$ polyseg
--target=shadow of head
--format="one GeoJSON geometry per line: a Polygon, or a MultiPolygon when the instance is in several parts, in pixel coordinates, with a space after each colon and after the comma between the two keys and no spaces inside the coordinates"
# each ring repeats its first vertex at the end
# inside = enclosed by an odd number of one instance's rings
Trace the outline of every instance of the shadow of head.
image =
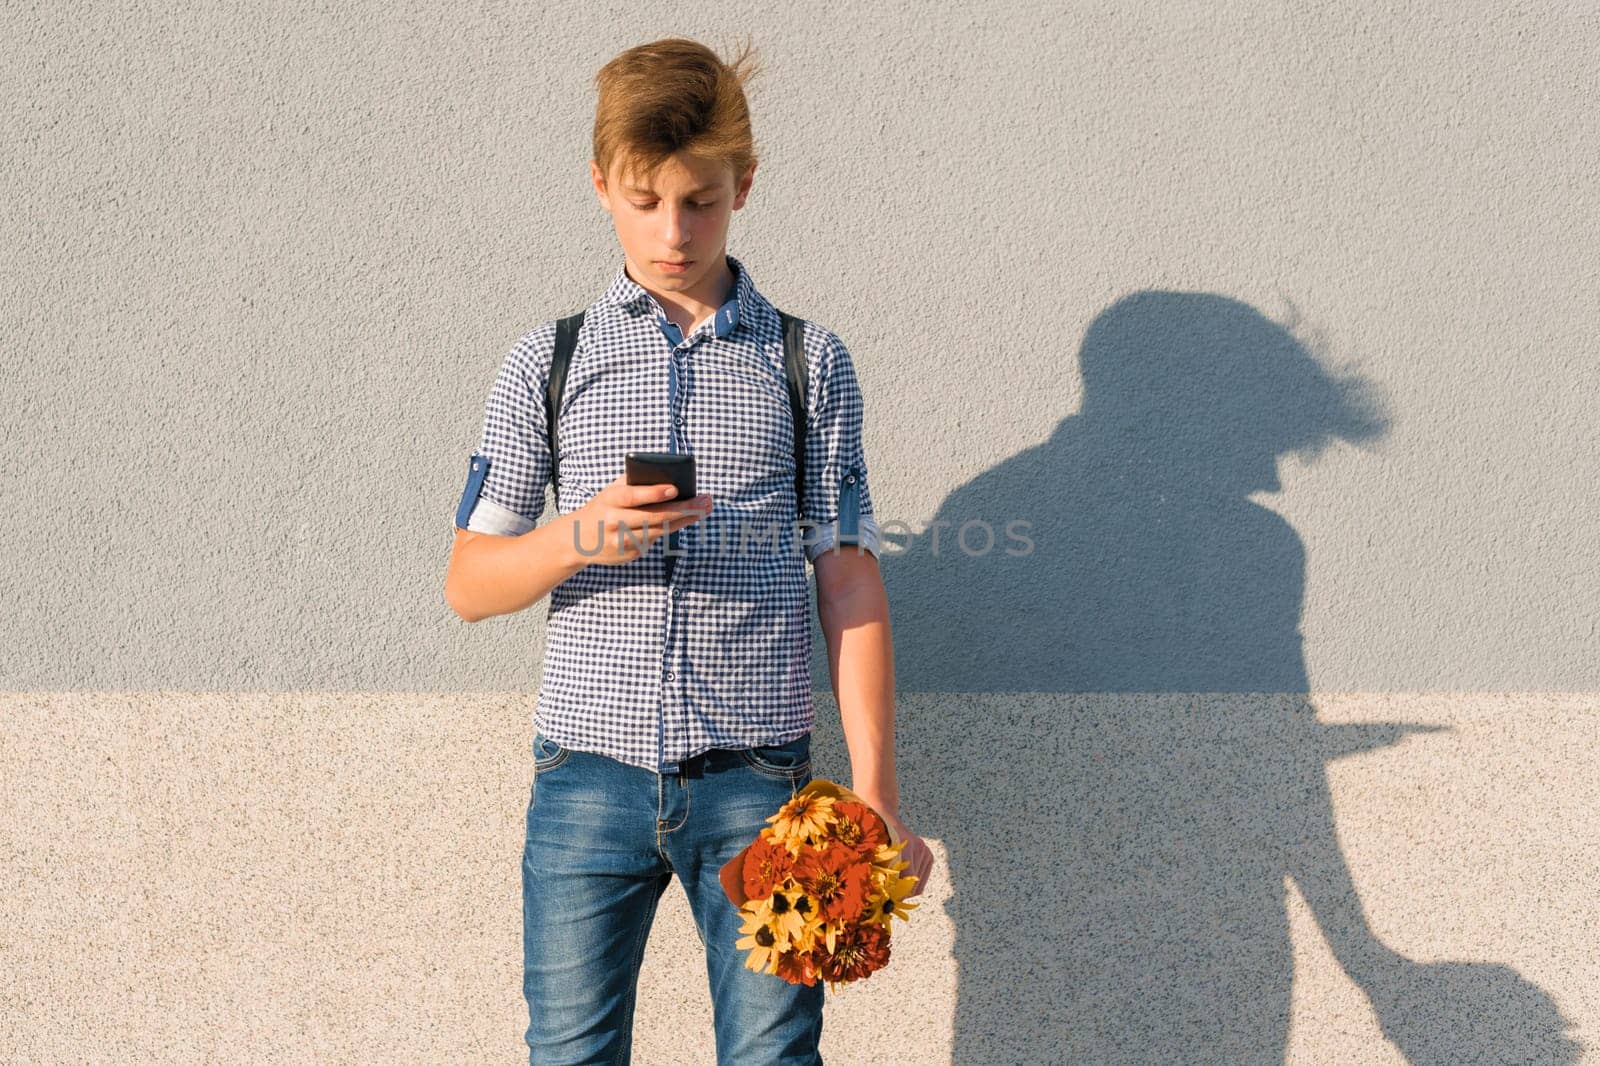
{"type": "Polygon", "coordinates": [[[1003,460],[950,492],[925,529],[909,536],[891,530],[881,566],[893,609],[897,686],[913,691],[1304,691],[1298,632],[1304,566],[1300,541],[1288,524],[1247,496],[1279,488],[1277,460],[1290,452],[1309,460],[1336,439],[1357,442],[1378,439],[1388,427],[1373,386],[1324,365],[1321,340],[1303,337],[1236,300],[1212,294],[1158,291],[1128,295],[1096,316],[1082,344],[1083,401],[1079,411],[1060,420],[1049,439],[1003,460]]]}

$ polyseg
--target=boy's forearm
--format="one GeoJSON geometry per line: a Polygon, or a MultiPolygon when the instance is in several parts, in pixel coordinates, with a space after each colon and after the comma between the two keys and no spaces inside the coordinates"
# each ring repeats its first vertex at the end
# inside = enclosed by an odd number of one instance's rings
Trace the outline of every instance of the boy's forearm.
{"type": "Polygon", "coordinates": [[[839,591],[824,594],[819,581],[819,616],[827,647],[831,675],[851,762],[852,788],[879,812],[898,815],[899,797],[895,770],[894,729],[895,718],[893,656],[887,597],[875,563],[857,567],[857,577],[839,591]]]}
{"type": "Polygon", "coordinates": [[[452,608],[468,623],[520,611],[541,600],[561,582],[585,568],[591,560],[579,552],[574,541],[575,514],[565,514],[520,536],[477,535],[460,543],[455,549],[446,586],[446,598],[452,608]]]}

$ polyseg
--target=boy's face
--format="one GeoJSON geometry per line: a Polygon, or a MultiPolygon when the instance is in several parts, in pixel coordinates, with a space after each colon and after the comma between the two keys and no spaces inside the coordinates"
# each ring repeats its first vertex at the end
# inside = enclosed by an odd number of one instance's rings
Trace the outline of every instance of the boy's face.
{"type": "Polygon", "coordinates": [[[632,278],[651,291],[680,293],[704,303],[714,303],[719,295],[711,291],[723,277],[726,237],[732,211],[742,208],[750,189],[756,164],[751,164],[737,184],[732,170],[719,163],[706,163],[680,153],[668,159],[649,182],[625,174],[626,158],[613,163],[611,175],[605,175],[591,159],[591,177],[599,200],[612,217],[632,278]],[[689,261],[686,268],[672,269],[667,263],[689,261]]]}

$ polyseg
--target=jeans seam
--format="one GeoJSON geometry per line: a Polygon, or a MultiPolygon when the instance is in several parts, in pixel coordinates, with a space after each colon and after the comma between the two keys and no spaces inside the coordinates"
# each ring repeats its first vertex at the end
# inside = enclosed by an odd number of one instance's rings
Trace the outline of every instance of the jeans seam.
{"type": "Polygon", "coordinates": [[[657,772],[658,786],[658,807],[655,832],[658,854],[666,864],[670,872],[676,872],[672,865],[670,858],[666,853],[663,846],[663,838],[666,833],[674,832],[684,827],[687,823],[690,811],[691,794],[689,789],[686,785],[684,789],[685,807],[683,817],[677,825],[665,830],[661,829],[661,805],[664,787],[665,776],[657,772]]]}
{"type": "Polygon", "coordinates": [[[662,892],[657,890],[652,897],[647,913],[639,926],[635,941],[631,971],[634,983],[629,993],[627,1016],[622,1027],[622,1037],[617,1055],[613,1062],[613,1066],[625,1066],[631,1059],[632,1028],[637,998],[637,977],[642,964],[643,952],[662,892]]]}
{"type": "Polygon", "coordinates": [[[768,765],[759,761],[746,750],[741,749],[739,753],[748,765],[759,772],[776,777],[797,778],[810,768],[812,762],[809,758],[804,762],[794,767],[788,768],[781,768],[768,765]]]}
{"type": "MultiPolygon", "coordinates": [[[[677,831],[685,826],[689,818],[692,796],[691,791],[687,785],[683,789],[685,804],[685,810],[682,818],[676,825],[664,830],[660,828],[658,816],[657,835],[658,852],[661,852],[663,859],[667,858],[661,847],[662,839],[665,834],[677,831]]],[[[664,779],[658,776],[658,780],[664,781],[664,779]]]]}

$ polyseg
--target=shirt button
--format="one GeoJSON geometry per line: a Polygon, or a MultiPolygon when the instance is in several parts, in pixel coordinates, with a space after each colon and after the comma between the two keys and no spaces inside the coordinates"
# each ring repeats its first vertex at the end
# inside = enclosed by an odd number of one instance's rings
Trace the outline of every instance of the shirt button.
{"type": "Polygon", "coordinates": [[[677,586],[673,586],[670,591],[670,595],[675,598],[679,596],[680,590],[677,586]]]}
{"type": "Polygon", "coordinates": [[[681,426],[684,425],[685,421],[684,417],[682,415],[678,415],[675,420],[677,425],[681,426]]]}
{"type": "Polygon", "coordinates": [[[855,481],[855,477],[854,474],[846,476],[845,480],[847,484],[853,484],[855,481]]]}
{"type": "Polygon", "coordinates": [[[669,671],[665,674],[666,680],[670,681],[675,679],[675,672],[669,671]]]}

